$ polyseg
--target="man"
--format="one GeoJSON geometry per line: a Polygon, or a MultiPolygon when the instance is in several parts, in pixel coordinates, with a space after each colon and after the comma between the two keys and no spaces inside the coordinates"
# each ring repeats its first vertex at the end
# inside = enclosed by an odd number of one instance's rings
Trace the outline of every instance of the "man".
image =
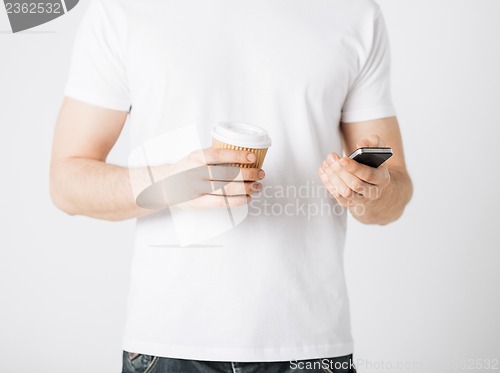
{"type": "Polygon", "coordinates": [[[138,218],[127,319],[123,344],[123,372],[352,372],[353,345],[343,267],[346,206],[359,221],[369,224],[387,224],[399,218],[413,191],[405,166],[402,143],[390,92],[390,60],[388,39],[381,10],[372,0],[305,1],[301,0],[212,1],[96,0],[90,4],[76,39],[71,70],[55,132],[51,170],[51,192],[54,203],[64,212],[109,220],[138,218]],[[129,169],[105,162],[128,117],[133,147],[193,125],[205,150],[191,148],[176,152],[176,161],[153,165],[156,180],[168,180],[180,171],[206,166],[222,172],[184,184],[187,189],[215,180],[227,182],[227,186],[189,201],[189,209],[200,215],[228,206],[248,209],[248,215],[239,225],[195,245],[181,245],[176,235],[175,206],[151,211],[136,204],[129,169]],[[253,123],[266,129],[274,140],[263,169],[244,168],[236,181],[226,163],[252,164],[256,158],[247,151],[209,149],[211,128],[223,119],[253,123]],[[378,170],[343,157],[358,147],[384,146],[391,146],[395,155],[378,170]]]}

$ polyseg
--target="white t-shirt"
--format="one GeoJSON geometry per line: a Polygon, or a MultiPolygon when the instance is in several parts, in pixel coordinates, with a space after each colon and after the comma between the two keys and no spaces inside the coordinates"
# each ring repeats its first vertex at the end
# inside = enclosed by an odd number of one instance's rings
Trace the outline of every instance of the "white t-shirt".
{"type": "Polygon", "coordinates": [[[373,0],[219,0],[215,1],[197,0],[169,1],[153,0],[95,0],[89,5],[76,40],[66,95],[105,108],[128,111],[132,148],[156,148],[150,152],[155,162],[182,158],[197,146],[210,147],[210,131],[219,121],[230,120],[251,123],[267,129],[273,141],[264,164],[264,190],[245,209],[236,211],[237,222],[227,230],[222,222],[228,213],[192,212],[186,215],[174,209],[168,209],[137,221],[131,288],[123,344],[124,350],[158,356],[202,360],[229,361],[280,361],[342,356],[353,352],[349,306],[344,276],[343,255],[347,215],[325,191],[316,172],[328,152],[342,152],[339,124],[394,116],[389,80],[390,60],[388,38],[380,7],[373,0]],[[199,229],[203,238],[189,242],[189,233],[199,229]]]}

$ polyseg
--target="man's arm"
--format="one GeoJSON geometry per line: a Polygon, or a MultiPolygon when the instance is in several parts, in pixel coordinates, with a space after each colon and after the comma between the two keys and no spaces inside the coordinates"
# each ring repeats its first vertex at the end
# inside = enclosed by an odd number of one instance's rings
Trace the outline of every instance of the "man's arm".
{"type": "Polygon", "coordinates": [[[359,147],[371,147],[388,146],[393,149],[394,155],[384,164],[377,169],[366,166],[346,157],[341,157],[334,153],[330,153],[319,170],[319,174],[324,184],[341,205],[348,207],[355,218],[365,224],[387,224],[398,219],[402,214],[413,193],[412,183],[405,165],[402,141],[398,123],[396,117],[391,117],[377,120],[353,123],[342,123],[345,153],[349,154],[359,147]]]}
{"type": "Polygon", "coordinates": [[[136,204],[132,186],[132,181],[136,189],[143,190],[151,184],[149,173],[153,173],[157,181],[175,176],[169,187],[168,202],[162,192],[158,197],[163,207],[188,195],[190,199],[184,202],[183,206],[191,208],[213,208],[242,205],[249,202],[249,197],[258,191],[261,185],[258,181],[264,179],[264,172],[256,168],[246,168],[238,170],[240,177],[236,178],[234,167],[226,167],[227,163],[252,164],[256,159],[255,154],[244,150],[216,149],[211,148],[196,150],[174,164],[169,164],[134,170],[131,174],[128,168],[106,163],[106,158],[119,137],[126,119],[127,112],[111,110],[91,105],[66,97],[60,111],[54,135],[50,175],[50,188],[52,200],[57,207],[71,215],[84,215],[96,218],[115,221],[147,215],[158,210],[141,208],[136,204]],[[210,167],[212,177],[207,178],[204,171],[210,167]],[[186,170],[200,171],[186,174],[186,170]],[[215,185],[225,187],[216,190],[215,185]]]}
{"type": "Polygon", "coordinates": [[[118,138],[126,120],[127,113],[98,107],[69,98],[65,98],[61,107],[54,134],[50,174],[50,188],[52,200],[57,207],[71,215],[84,215],[107,220],[120,220],[150,214],[152,210],[139,208],[134,201],[128,169],[124,167],[109,164],[105,162],[108,155],[118,138]]]}

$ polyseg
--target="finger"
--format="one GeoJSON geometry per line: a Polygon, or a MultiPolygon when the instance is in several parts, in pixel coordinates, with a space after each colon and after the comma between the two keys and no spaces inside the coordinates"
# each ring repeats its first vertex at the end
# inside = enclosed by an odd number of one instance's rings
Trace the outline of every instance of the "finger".
{"type": "Polygon", "coordinates": [[[257,193],[262,190],[262,184],[255,182],[235,182],[225,183],[227,182],[213,181],[214,191],[209,194],[216,195],[238,196],[241,195],[252,195],[257,193]]]}
{"type": "Polygon", "coordinates": [[[341,195],[337,194],[338,195],[333,195],[334,197],[341,206],[345,207],[349,207],[354,206],[354,202],[343,197],[341,195]]]}
{"type": "Polygon", "coordinates": [[[333,164],[334,163],[340,159],[340,157],[337,153],[333,152],[332,152],[328,154],[326,158],[326,162],[329,164],[333,164]]]}
{"type": "Polygon", "coordinates": [[[374,134],[358,142],[356,145],[357,148],[368,147],[383,147],[385,146],[385,142],[378,135],[374,134]]]}
{"type": "Polygon", "coordinates": [[[227,163],[246,164],[250,164],[256,162],[256,155],[251,152],[243,150],[223,149],[208,148],[203,150],[204,156],[207,164],[223,164],[227,163]]]}
{"type": "Polygon", "coordinates": [[[387,168],[376,168],[367,166],[360,163],[350,158],[344,157],[339,161],[339,165],[344,170],[354,175],[366,183],[374,185],[383,185],[387,183],[389,175],[387,168]]]}
{"type": "Polygon", "coordinates": [[[353,206],[356,204],[365,204],[367,199],[363,196],[353,191],[349,198],[347,198],[343,196],[332,186],[331,190],[328,186],[327,188],[334,198],[345,207],[353,206]]]}
{"type": "MultiPolygon", "coordinates": [[[[369,184],[360,179],[360,178],[344,169],[343,169],[338,173],[338,177],[354,192],[362,196],[368,197],[373,194],[373,189],[378,189],[376,185],[369,184]]],[[[354,197],[351,194],[350,197],[354,197]]]]}
{"type": "MultiPolygon", "coordinates": [[[[336,189],[334,185],[327,180],[324,181],[322,180],[325,187],[329,192],[332,196],[341,206],[346,207],[353,205],[353,202],[347,199],[340,195],[340,194],[336,189]]],[[[319,171],[320,175],[323,172],[320,167],[319,171]]]]}
{"type": "Polygon", "coordinates": [[[152,184],[143,190],[136,198],[136,202],[140,207],[154,209],[162,208],[179,204],[195,199],[214,190],[211,183],[206,181],[209,177],[209,169],[205,164],[197,167],[178,172],[171,175],[152,184]]]}
{"type": "Polygon", "coordinates": [[[317,172],[324,186],[327,190],[333,197],[340,196],[335,187],[330,181],[328,177],[325,173],[322,167],[319,167],[317,172]]]}
{"type": "Polygon", "coordinates": [[[242,206],[251,202],[251,197],[245,195],[241,196],[228,196],[207,194],[196,199],[179,205],[179,207],[191,209],[210,208],[224,208],[242,206]]]}
{"type": "Polygon", "coordinates": [[[262,180],[265,176],[265,172],[258,168],[242,168],[230,166],[223,166],[218,165],[214,166],[210,166],[211,174],[211,180],[224,181],[231,181],[235,180],[246,181],[251,181],[262,180]]]}
{"type": "Polygon", "coordinates": [[[337,174],[335,173],[333,165],[329,165],[325,160],[320,169],[320,177],[323,183],[328,183],[332,185],[333,190],[343,197],[349,199],[353,192],[345,182],[339,178],[337,174]]]}

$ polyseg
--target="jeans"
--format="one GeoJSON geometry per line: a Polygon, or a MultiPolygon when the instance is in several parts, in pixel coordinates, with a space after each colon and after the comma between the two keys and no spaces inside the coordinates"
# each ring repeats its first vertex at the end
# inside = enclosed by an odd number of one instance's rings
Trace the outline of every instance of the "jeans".
{"type": "Polygon", "coordinates": [[[301,372],[308,373],[356,373],[353,363],[353,359],[352,355],[340,357],[293,361],[275,362],[229,362],[207,361],[190,360],[159,357],[148,355],[132,353],[123,350],[123,366],[122,373],[297,373],[301,372]]]}

